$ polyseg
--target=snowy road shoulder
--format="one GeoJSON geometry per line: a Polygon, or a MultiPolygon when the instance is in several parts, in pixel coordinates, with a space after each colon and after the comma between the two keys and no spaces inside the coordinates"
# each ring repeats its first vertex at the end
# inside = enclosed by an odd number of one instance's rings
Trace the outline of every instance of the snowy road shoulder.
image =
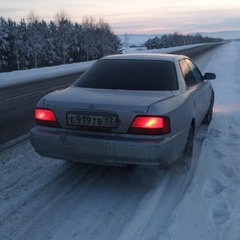
{"type": "Polygon", "coordinates": [[[240,42],[231,42],[218,49],[211,58],[211,60],[206,68],[206,71],[210,70],[217,74],[217,78],[214,84],[215,94],[216,96],[213,119],[209,127],[207,135],[203,145],[197,169],[192,183],[188,191],[173,216],[171,224],[166,232],[160,239],[177,239],[186,240],[190,239],[225,240],[235,240],[239,239],[240,233],[239,227],[240,219],[240,206],[239,202],[240,196],[240,159],[239,155],[240,143],[240,94],[240,70],[239,66],[240,58],[240,42]]]}

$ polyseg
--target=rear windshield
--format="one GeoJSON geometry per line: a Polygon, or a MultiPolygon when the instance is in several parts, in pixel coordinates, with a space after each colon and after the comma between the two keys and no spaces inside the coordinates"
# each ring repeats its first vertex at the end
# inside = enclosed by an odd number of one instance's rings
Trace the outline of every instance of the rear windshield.
{"type": "Polygon", "coordinates": [[[79,87],[86,88],[111,89],[134,90],[150,90],[154,91],[163,90],[178,90],[178,84],[175,67],[174,63],[168,61],[144,60],[115,60],[105,59],[97,62],[86,72],[80,77],[74,85],[79,87]]]}

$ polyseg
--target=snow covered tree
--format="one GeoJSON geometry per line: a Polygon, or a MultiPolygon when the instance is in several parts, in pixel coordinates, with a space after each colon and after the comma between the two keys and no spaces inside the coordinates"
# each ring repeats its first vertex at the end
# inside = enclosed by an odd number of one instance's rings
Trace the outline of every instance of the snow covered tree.
{"type": "Polygon", "coordinates": [[[39,20],[39,16],[33,11],[31,11],[27,18],[28,22],[27,23],[23,20],[19,23],[14,22],[9,18],[7,22],[4,18],[0,17],[0,72],[7,71],[18,70],[27,68],[49,66],[73,62],[86,61],[99,58],[106,55],[120,53],[122,52],[122,45],[120,39],[112,32],[109,24],[102,19],[97,22],[93,17],[85,17],[82,24],[77,23],[73,24],[69,19],[68,15],[63,11],[56,14],[56,21],[48,23],[43,20],[39,20]]]}
{"type": "Polygon", "coordinates": [[[75,23],[74,28],[74,36],[73,41],[74,41],[73,45],[71,49],[71,57],[73,60],[73,62],[77,62],[82,61],[85,59],[84,56],[83,46],[82,25],[78,23],[75,23]]]}
{"type": "Polygon", "coordinates": [[[85,17],[83,18],[82,27],[82,37],[83,49],[85,53],[86,59],[86,61],[93,59],[96,54],[98,55],[99,53],[94,42],[94,37],[96,29],[96,20],[92,17],[85,17]]]}
{"type": "Polygon", "coordinates": [[[68,62],[72,62],[69,55],[70,48],[73,44],[74,28],[74,27],[69,19],[69,18],[66,12],[65,11],[61,11],[56,14],[56,23],[57,27],[55,33],[55,39],[54,43],[56,51],[60,59],[62,64],[64,64],[68,62]]]}
{"type": "Polygon", "coordinates": [[[42,55],[43,55],[43,51],[44,39],[43,34],[44,30],[41,29],[42,25],[45,25],[40,22],[39,20],[39,16],[33,11],[31,11],[28,16],[28,25],[27,30],[28,40],[27,38],[28,46],[28,61],[29,67],[33,67],[38,68],[40,64],[42,55]]]}
{"type": "Polygon", "coordinates": [[[174,33],[171,38],[172,38],[173,47],[174,46],[180,46],[185,45],[184,37],[183,35],[176,32],[174,32],[174,33]]]}
{"type": "Polygon", "coordinates": [[[115,37],[114,39],[114,35],[109,24],[102,19],[99,19],[99,20],[96,26],[96,39],[97,47],[99,55],[98,58],[108,55],[116,53],[116,43],[119,48],[119,43],[115,37]]]}
{"type": "Polygon", "coordinates": [[[155,36],[152,40],[151,38],[144,43],[144,46],[148,48],[146,49],[159,49],[163,47],[162,42],[161,44],[161,40],[160,38],[156,36],[156,38],[155,36]]]}
{"type": "Polygon", "coordinates": [[[161,36],[161,41],[163,48],[167,48],[171,47],[172,44],[170,40],[169,35],[164,34],[164,35],[161,36]]]}
{"type": "Polygon", "coordinates": [[[204,43],[217,42],[224,41],[221,39],[215,39],[207,37],[203,38],[200,34],[194,35],[196,36],[188,35],[183,35],[176,32],[174,34],[170,34],[166,35],[167,34],[162,35],[161,38],[156,37],[152,39],[151,38],[147,40],[143,45],[149,49],[168,48],[171,47],[180,46],[189,44],[204,43]]]}
{"type": "Polygon", "coordinates": [[[27,27],[25,21],[23,20],[22,19],[19,25],[14,25],[14,29],[13,27],[11,34],[12,34],[12,51],[15,62],[17,66],[17,70],[24,69],[25,67],[25,62],[27,50],[27,44],[26,46],[27,40],[27,36],[26,32],[27,27]]]}
{"type": "Polygon", "coordinates": [[[9,67],[7,55],[9,51],[9,40],[8,42],[9,31],[7,25],[7,23],[5,19],[1,17],[0,20],[0,72],[9,71],[9,67]]]}

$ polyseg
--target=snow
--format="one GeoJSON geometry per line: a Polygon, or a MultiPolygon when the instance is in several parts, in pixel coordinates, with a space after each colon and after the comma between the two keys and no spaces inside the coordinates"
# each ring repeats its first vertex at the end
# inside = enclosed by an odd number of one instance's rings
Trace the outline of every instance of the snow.
{"type": "MultiPolygon", "coordinates": [[[[82,165],[44,158],[37,155],[32,148],[27,137],[23,136],[12,148],[8,145],[0,146],[0,227],[1,239],[54,239],[58,240],[79,239],[91,239],[168,240],[240,240],[240,203],[240,160],[239,156],[240,142],[240,70],[239,66],[240,58],[240,42],[234,41],[222,45],[195,60],[202,72],[215,72],[218,78],[212,82],[215,93],[215,100],[213,120],[208,127],[201,127],[196,135],[193,166],[189,173],[179,173],[171,169],[158,171],[139,169],[132,173],[124,169],[99,166],[82,165]]],[[[65,72],[78,71],[82,63],[70,66],[60,66],[57,70],[49,69],[46,73],[46,68],[29,71],[17,72],[0,74],[0,86],[13,85],[15,81],[23,81],[41,77],[45,74],[51,75],[56,74],[60,71],[65,72]]],[[[84,63],[84,69],[93,63],[84,63]]]]}
{"type": "Polygon", "coordinates": [[[0,87],[8,86],[16,84],[30,81],[39,80],[46,78],[50,78],[72,73],[84,71],[90,67],[95,61],[90,61],[88,62],[75,63],[71,64],[61,65],[53,67],[47,67],[34,69],[15,71],[3,73],[0,73],[0,87]]]}
{"type": "Polygon", "coordinates": [[[231,240],[240,239],[240,232],[239,228],[240,220],[240,207],[239,203],[240,195],[240,160],[239,156],[240,142],[240,97],[239,93],[240,89],[240,70],[239,66],[240,58],[240,42],[231,42],[218,49],[211,57],[210,61],[204,69],[206,71],[214,71],[217,75],[217,80],[213,83],[216,96],[213,119],[208,129],[203,145],[197,168],[192,182],[189,188],[174,214],[171,224],[167,231],[164,239],[220,239],[224,240],[233,239],[231,240]]]}

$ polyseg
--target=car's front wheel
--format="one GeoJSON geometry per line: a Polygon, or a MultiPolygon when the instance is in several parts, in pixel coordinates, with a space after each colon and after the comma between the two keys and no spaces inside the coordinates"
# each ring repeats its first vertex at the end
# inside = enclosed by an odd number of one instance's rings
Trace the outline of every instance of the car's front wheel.
{"type": "Polygon", "coordinates": [[[212,92],[211,101],[210,100],[210,105],[206,114],[203,120],[204,125],[205,124],[209,124],[211,122],[213,113],[214,98],[214,92],[212,92]]]}

